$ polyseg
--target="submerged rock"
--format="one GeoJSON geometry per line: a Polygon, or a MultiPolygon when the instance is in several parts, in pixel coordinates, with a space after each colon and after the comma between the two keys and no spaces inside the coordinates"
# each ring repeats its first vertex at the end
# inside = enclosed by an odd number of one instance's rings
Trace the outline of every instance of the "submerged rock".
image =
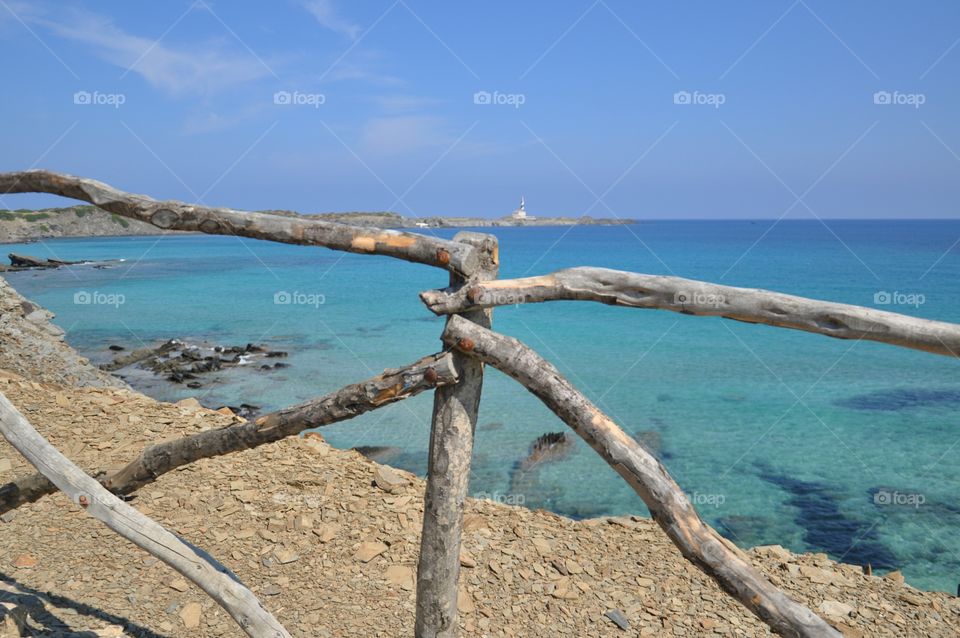
{"type": "Polygon", "coordinates": [[[951,406],[960,404],[960,390],[934,390],[919,388],[906,388],[887,391],[880,391],[863,394],[835,401],[835,405],[846,408],[864,411],[896,411],[914,408],[937,406],[951,406]]]}
{"type": "Polygon", "coordinates": [[[794,522],[803,529],[803,540],[811,549],[823,551],[847,563],[858,565],[870,564],[877,569],[892,569],[900,567],[900,561],[892,551],[882,543],[876,531],[875,526],[844,514],[840,507],[836,489],[822,483],[805,481],[784,475],[765,465],[758,465],[760,478],[786,491],[790,496],[787,503],[798,510],[794,522]]]}

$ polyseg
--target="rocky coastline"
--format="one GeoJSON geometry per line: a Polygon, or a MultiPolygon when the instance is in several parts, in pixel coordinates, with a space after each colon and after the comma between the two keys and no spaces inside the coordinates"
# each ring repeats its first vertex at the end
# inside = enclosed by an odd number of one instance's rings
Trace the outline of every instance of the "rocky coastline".
{"type": "MultiPolygon", "coordinates": [[[[90,205],[80,205],[68,207],[33,210],[0,210],[0,243],[23,243],[62,237],[143,236],[177,234],[190,234],[177,231],[166,231],[140,221],[127,219],[90,205]]],[[[303,217],[362,226],[396,229],[408,229],[478,227],[529,227],[588,225],[615,225],[634,224],[635,220],[614,218],[609,219],[586,216],[574,217],[544,217],[517,219],[510,216],[499,218],[431,216],[427,217],[407,217],[391,212],[348,212],[336,213],[304,214],[303,217]]],[[[302,216],[297,212],[281,210],[268,210],[263,212],[291,216],[302,216]]]]}
{"type": "MultiPolygon", "coordinates": [[[[413,625],[416,567],[424,483],[418,476],[378,464],[355,451],[332,448],[317,433],[203,461],[164,475],[132,496],[131,504],[221,561],[248,585],[295,636],[408,636],[413,625]]],[[[653,521],[638,517],[604,517],[579,521],[483,499],[467,499],[459,601],[461,634],[474,636],[769,636],[768,628],[680,555],[653,521]]],[[[243,634],[212,601],[170,569],[106,529],[59,493],[0,515],[0,635],[237,637],[243,634]]],[[[118,469],[150,443],[236,423],[246,417],[229,409],[209,410],[192,398],[173,404],[147,398],[73,352],[50,321],[50,313],[24,299],[0,278],[0,389],[43,435],[83,468],[93,473],[118,469]]],[[[777,545],[742,552],[771,582],[824,616],[846,636],[960,636],[960,599],[946,593],[919,591],[905,584],[901,574],[868,575],[858,566],[836,563],[822,554],[794,554],[777,545]]],[[[175,342],[158,355],[115,350],[115,365],[172,360],[183,366],[206,361],[210,353],[175,342]]],[[[566,436],[551,434],[536,440],[516,470],[529,473],[570,450],[566,436]]],[[[20,455],[0,440],[0,485],[34,471],[20,455]]],[[[222,359],[265,353],[243,346],[207,346],[222,359]]]]}

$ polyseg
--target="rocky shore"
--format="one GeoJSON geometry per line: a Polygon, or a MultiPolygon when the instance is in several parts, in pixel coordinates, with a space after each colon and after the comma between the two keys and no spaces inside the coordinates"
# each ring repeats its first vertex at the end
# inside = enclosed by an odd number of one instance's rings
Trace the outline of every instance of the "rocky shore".
{"type": "MultiPolygon", "coordinates": [[[[0,243],[16,243],[63,237],[118,236],[147,236],[185,233],[174,231],[166,231],[136,220],[130,220],[89,205],[37,210],[0,210],[0,243]]],[[[573,217],[542,217],[520,220],[509,217],[498,218],[433,216],[429,217],[407,217],[391,212],[349,212],[337,213],[304,214],[304,217],[355,225],[397,229],[520,226],[620,225],[633,224],[635,220],[594,218],[589,216],[573,217]]],[[[263,212],[284,215],[300,215],[293,211],[272,210],[263,212]]]]}
{"type": "MultiPolygon", "coordinates": [[[[295,636],[399,636],[412,634],[416,567],[424,482],[413,475],[378,464],[353,451],[334,449],[315,434],[189,465],[139,490],[131,503],[191,543],[205,549],[236,573],[295,636]]],[[[462,634],[474,636],[769,636],[767,627],[686,561],[652,521],[630,516],[579,521],[484,500],[467,499],[460,599],[462,634]]],[[[164,565],[118,537],[59,494],[0,516],[0,635],[119,636],[242,636],[232,621],[201,592],[164,565]]],[[[83,362],[47,324],[48,313],[24,300],[7,285],[0,285],[0,389],[46,438],[90,472],[116,470],[152,442],[228,425],[243,417],[202,408],[194,399],[172,404],[153,401],[83,362]]],[[[777,585],[824,616],[847,636],[960,636],[960,600],[948,594],[914,590],[897,575],[865,576],[859,567],[835,563],[822,554],[797,555],[773,546],[753,549],[744,555],[777,585]]],[[[0,445],[0,484],[34,470],[4,441],[0,445]]],[[[552,440],[533,446],[531,467],[560,441],[552,440]]]]}

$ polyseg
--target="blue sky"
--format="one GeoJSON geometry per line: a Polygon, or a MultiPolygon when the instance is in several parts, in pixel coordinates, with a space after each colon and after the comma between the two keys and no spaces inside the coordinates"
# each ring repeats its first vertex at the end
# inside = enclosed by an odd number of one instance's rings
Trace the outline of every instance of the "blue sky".
{"type": "MultiPolygon", "coordinates": [[[[616,0],[489,2],[299,0],[142,3],[0,0],[0,46],[6,89],[0,108],[5,125],[0,171],[40,167],[94,177],[131,192],[244,209],[284,208],[306,212],[389,209],[408,215],[502,215],[511,212],[522,193],[532,214],[670,218],[958,217],[960,207],[960,5],[955,0],[914,2],[860,1],[629,2],[616,0]]],[[[45,196],[4,196],[0,208],[55,206],[63,200],[45,196]]]]}

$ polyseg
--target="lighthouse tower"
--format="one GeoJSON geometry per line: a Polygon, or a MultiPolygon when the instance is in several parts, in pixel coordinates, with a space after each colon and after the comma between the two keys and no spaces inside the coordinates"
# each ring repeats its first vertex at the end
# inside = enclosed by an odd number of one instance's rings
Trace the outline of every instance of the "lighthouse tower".
{"type": "Polygon", "coordinates": [[[521,220],[527,219],[527,216],[525,208],[525,201],[522,195],[519,207],[513,212],[512,216],[514,219],[521,220]]]}

